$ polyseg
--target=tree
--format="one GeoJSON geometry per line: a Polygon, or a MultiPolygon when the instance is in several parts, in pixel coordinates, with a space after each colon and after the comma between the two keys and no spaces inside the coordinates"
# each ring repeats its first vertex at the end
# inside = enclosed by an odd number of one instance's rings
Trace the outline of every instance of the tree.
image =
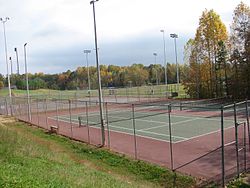
{"type": "Polygon", "coordinates": [[[195,38],[187,43],[186,54],[189,54],[190,72],[189,80],[186,80],[186,86],[193,97],[196,93],[196,97],[215,97],[219,96],[218,83],[219,78],[216,70],[217,64],[216,66],[217,60],[216,61],[219,45],[219,41],[227,41],[228,39],[226,28],[221,20],[219,15],[213,10],[204,10],[199,21],[199,25],[196,31],[195,38]]]}
{"type": "Polygon", "coordinates": [[[1,90],[4,86],[3,80],[2,82],[0,79],[0,88],[1,90]]]}
{"type": "Polygon", "coordinates": [[[225,43],[223,41],[219,41],[218,45],[218,49],[216,61],[217,65],[216,69],[216,73],[219,73],[219,88],[220,96],[223,96],[224,91],[225,92],[227,97],[229,94],[228,75],[228,74],[230,70],[230,65],[228,65],[228,54],[225,43]]]}
{"type": "Polygon", "coordinates": [[[231,27],[230,44],[231,49],[230,50],[230,61],[233,68],[233,73],[230,79],[231,85],[230,91],[231,90],[234,97],[235,98],[242,98],[249,97],[250,89],[250,84],[249,73],[250,75],[249,60],[248,56],[249,52],[248,47],[249,43],[250,21],[250,9],[248,6],[241,2],[235,9],[232,23],[231,27]]]}

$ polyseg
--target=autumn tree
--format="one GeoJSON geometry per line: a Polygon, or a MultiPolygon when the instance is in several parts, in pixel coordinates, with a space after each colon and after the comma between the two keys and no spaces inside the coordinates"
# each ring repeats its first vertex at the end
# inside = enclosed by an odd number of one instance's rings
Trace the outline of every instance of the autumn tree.
{"type": "Polygon", "coordinates": [[[231,29],[230,42],[230,56],[231,54],[230,61],[233,68],[233,74],[231,78],[230,77],[231,86],[230,91],[231,89],[231,94],[236,98],[243,98],[248,96],[249,98],[250,88],[250,79],[249,77],[250,73],[249,50],[249,43],[250,21],[250,10],[249,6],[248,6],[242,2],[235,8],[234,12],[233,19],[230,29],[231,29]]]}
{"type": "Polygon", "coordinates": [[[204,10],[199,21],[199,25],[196,31],[196,35],[192,42],[189,41],[188,48],[186,49],[190,50],[189,54],[190,54],[189,58],[190,68],[190,77],[189,75],[190,80],[187,79],[185,82],[190,94],[194,95],[196,92],[196,97],[219,97],[218,80],[219,80],[217,71],[216,69],[217,55],[219,44],[218,46],[219,41],[227,41],[228,39],[226,28],[221,20],[219,15],[213,10],[204,10]]]}

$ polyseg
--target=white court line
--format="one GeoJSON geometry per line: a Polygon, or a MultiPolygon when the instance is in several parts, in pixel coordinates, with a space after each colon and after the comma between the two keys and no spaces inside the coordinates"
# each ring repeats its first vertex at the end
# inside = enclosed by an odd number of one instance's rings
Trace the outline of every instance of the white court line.
{"type": "MultiPolygon", "coordinates": [[[[147,131],[135,130],[138,132],[146,133],[160,136],[164,136],[168,137],[171,135],[167,134],[156,133],[148,131],[147,131]]],[[[116,126],[109,124],[109,128],[110,127],[126,130],[130,130],[129,131],[133,132],[133,129],[129,128],[116,126]]],[[[172,138],[176,138],[179,139],[177,138],[184,140],[188,139],[187,138],[178,136],[173,136],[172,134],[172,138]]],[[[70,123],[69,121],[59,119],[59,121],[61,121],[65,122],[70,123]]],[[[147,138],[155,139],[155,137],[151,136],[153,137],[149,137],[147,138]]],[[[72,122],[73,124],[77,124],[78,126],[78,123],[72,122]]],[[[120,131],[123,133],[127,133],[128,132],[124,132],[120,131]]],[[[94,127],[94,128],[98,128],[99,129],[98,127],[94,127]]],[[[64,119],[68,119],[70,118],[66,118],[64,119]]],[[[54,118],[49,118],[52,119],[54,118]]],[[[130,134],[133,135],[132,133],[130,134]]],[[[91,127],[93,127],[92,125],[91,127]]],[[[111,131],[113,131],[112,129],[111,131]]]]}
{"type": "MultiPolygon", "coordinates": [[[[191,121],[199,119],[205,120],[204,119],[211,121],[220,121],[220,119],[209,118],[198,116],[200,117],[194,116],[190,116],[178,115],[173,113],[172,117],[178,117],[191,118],[195,117],[195,119],[185,120],[186,121],[191,121]]],[[[200,137],[215,133],[220,131],[220,129],[210,132],[195,136],[187,138],[183,137],[179,137],[180,138],[182,139],[182,140],[174,142],[174,143],[178,143],[189,140],[200,137]]],[[[161,136],[170,136],[166,134],[155,133],[147,131],[145,133],[153,134],[161,136]]],[[[122,127],[113,126],[111,125],[112,127],[121,129],[133,131],[133,129],[126,128],[122,127]]],[[[144,137],[151,138],[157,140],[165,141],[168,142],[167,140],[157,139],[153,137],[141,136],[144,137]]],[[[233,120],[224,118],[224,121],[232,122],[233,120]]],[[[149,122],[151,122],[147,120],[137,119],[138,120],[149,122]]],[[[157,114],[155,115],[162,116],[166,116],[163,114],[157,114]]],[[[225,129],[223,130],[226,130],[231,128],[234,126],[232,126],[225,129]]],[[[140,130],[142,131],[138,130],[137,131],[143,132],[145,130],[143,129],[140,130]]],[[[91,113],[94,115],[99,115],[96,113],[91,113]]],[[[179,136],[171,136],[174,137],[179,138],[177,137],[179,136]]],[[[152,127],[152,129],[156,128],[157,127],[152,127]]],[[[126,112],[131,112],[129,111],[123,111],[126,112]]],[[[122,111],[118,112],[117,110],[117,113],[119,113],[122,111]]],[[[68,122],[69,123],[68,121],[64,121],[64,122],[68,122]]],[[[124,132],[121,131],[121,133],[124,133],[124,132]]],[[[69,119],[71,118],[67,118],[65,119],[69,119]]],[[[164,122],[160,122],[158,123],[162,123],[164,122]]],[[[66,116],[68,115],[63,115],[66,116]]],[[[92,122],[95,123],[97,122],[92,122]]],[[[78,123],[73,123],[76,124],[78,123]]],[[[175,124],[177,123],[172,123],[175,124]]],[[[118,132],[120,131],[115,131],[118,132]]],[[[63,121],[62,119],[61,121],[63,121]]],[[[96,128],[98,128],[97,126],[96,128]]],[[[113,129],[112,131],[114,131],[113,129]]],[[[126,131],[125,133],[126,134],[126,131]]]]}
{"type": "MultiPolygon", "coordinates": [[[[219,132],[222,130],[220,129],[213,131],[199,135],[188,138],[185,140],[182,141],[186,141],[197,138],[211,134],[218,132],[219,132]]],[[[234,126],[233,124],[232,126],[225,128],[224,131],[235,127],[234,126]]],[[[183,142],[181,141],[176,141],[178,142],[174,142],[176,143],[183,142]]]]}
{"type": "MultiPolygon", "coordinates": [[[[181,124],[187,122],[194,121],[197,119],[195,118],[196,119],[191,119],[177,122],[175,123],[171,123],[171,125],[176,125],[181,124]]],[[[165,125],[157,126],[143,129],[139,129],[144,131],[145,130],[149,130],[157,128],[165,127],[166,126],[166,122],[165,125]]],[[[167,123],[168,125],[168,122],[167,123]]]]}
{"type": "MultiPolygon", "coordinates": [[[[183,140],[177,141],[173,141],[174,144],[180,143],[186,141],[197,138],[211,134],[215,133],[220,131],[220,129],[210,132],[195,136],[187,138],[183,137],[178,137],[181,139],[183,140]]],[[[165,142],[169,142],[169,140],[166,140],[162,139],[149,136],[148,136],[138,135],[143,138],[147,138],[151,139],[165,142]]],[[[132,133],[124,132],[123,131],[111,130],[111,131],[124,134],[133,135],[132,133]]],[[[128,130],[133,131],[133,129],[126,128],[122,127],[112,126],[111,124],[111,126],[116,128],[128,130]]],[[[224,129],[224,131],[234,127],[235,126],[231,126],[229,127],[224,129]]],[[[100,129],[99,127],[91,126],[91,128],[100,129]]],[[[68,121],[62,120],[58,120],[64,122],[69,123],[68,121]]],[[[165,134],[162,136],[171,136],[166,134],[165,134]]],[[[71,124],[77,124],[78,126],[78,123],[71,122],[73,123],[71,124]]],[[[154,134],[156,133],[148,132],[150,134],[154,134]]],[[[179,136],[173,136],[172,137],[176,138],[179,136]]],[[[54,119],[50,117],[48,117],[51,119],[54,119]]]]}
{"type": "MultiPolygon", "coordinates": [[[[152,134],[160,136],[169,136],[171,135],[166,134],[156,133],[149,131],[137,130],[136,128],[136,132],[140,132],[145,133],[152,134]]],[[[133,129],[129,128],[122,127],[111,125],[108,126],[111,127],[112,127],[121,129],[133,131],[133,129]]],[[[172,136],[173,137],[182,139],[186,139],[188,138],[177,136],[172,136]]],[[[152,138],[154,138],[153,136],[152,138]]]]}

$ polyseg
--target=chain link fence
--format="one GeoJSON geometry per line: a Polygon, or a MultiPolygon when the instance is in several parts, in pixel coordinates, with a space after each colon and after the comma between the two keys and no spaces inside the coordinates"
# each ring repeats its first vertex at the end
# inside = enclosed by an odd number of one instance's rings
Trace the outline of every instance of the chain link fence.
{"type": "Polygon", "coordinates": [[[187,101],[150,99],[144,100],[140,94],[136,101],[106,101],[100,104],[93,98],[70,98],[60,97],[34,96],[30,97],[30,103],[26,97],[12,97],[12,102],[7,98],[0,98],[0,114],[12,115],[21,120],[38,126],[49,131],[93,145],[102,146],[104,141],[104,146],[113,151],[125,154],[137,160],[143,160],[158,164],[169,168],[174,172],[179,172],[192,175],[208,182],[213,181],[223,186],[227,181],[243,172],[248,171],[250,166],[249,159],[250,155],[249,118],[249,101],[245,101],[237,103],[222,103],[223,99],[216,101],[201,101],[188,103],[187,101]],[[102,115],[105,121],[101,122],[99,106],[101,104],[104,110],[102,115]]]}

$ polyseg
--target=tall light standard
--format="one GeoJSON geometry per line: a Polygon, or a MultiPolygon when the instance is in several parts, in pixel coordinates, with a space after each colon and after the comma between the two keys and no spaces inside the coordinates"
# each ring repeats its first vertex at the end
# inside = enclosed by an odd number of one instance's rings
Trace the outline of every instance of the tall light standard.
{"type": "Polygon", "coordinates": [[[153,59],[155,59],[155,63],[156,75],[156,85],[158,85],[158,71],[156,65],[157,67],[156,62],[157,53],[153,53],[153,54],[155,58],[153,59]]]}
{"type": "Polygon", "coordinates": [[[20,74],[19,65],[18,55],[17,48],[14,48],[14,50],[16,54],[17,68],[17,74],[19,75],[20,74]]]}
{"type": "Polygon", "coordinates": [[[88,82],[88,90],[90,93],[91,88],[90,77],[89,67],[88,58],[88,54],[91,53],[91,50],[84,50],[84,53],[86,53],[86,58],[87,68],[88,82]]]}
{"type": "Polygon", "coordinates": [[[102,99],[101,82],[100,69],[99,65],[98,52],[97,35],[96,26],[95,9],[95,3],[99,0],[92,0],[91,2],[90,0],[90,5],[94,6],[93,7],[93,11],[94,27],[95,44],[96,63],[97,68],[98,82],[98,88],[99,100],[100,116],[101,125],[102,139],[102,145],[100,146],[104,146],[105,144],[105,131],[104,126],[103,109],[102,99]]]}
{"type": "Polygon", "coordinates": [[[12,116],[12,98],[11,91],[10,82],[9,69],[8,62],[7,47],[7,42],[5,28],[5,24],[9,19],[9,17],[4,18],[6,19],[0,18],[0,20],[3,24],[4,37],[5,47],[5,57],[7,69],[7,74],[8,84],[9,96],[10,102],[11,114],[12,116]]]}
{"type": "Polygon", "coordinates": [[[176,65],[177,73],[177,88],[179,92],[179,69],[177,55],[176,38],[177,40],[178,36],[178,35],[174,33],[169,35],[171,36],[170,37],[174,39],[175,54],[176,65]]]}
{"type": "Polygon", "coordinates": [[[24,46],[24,56],[25,66],[26,82],[27,97],[28,109],[28,116],[30,123],[31,121],[31,113],[30,100],[29,85],[28,76],[27,61],[27,56],[26,49],[27,43],[25,43],[24,46]]]}
{"type": "Polygon", "coordinates": [[[12,58],[10,56],[9,58],[11,71],[11,77],[13,74],[13,69],[12,58]]]}
{"type": "Polygon", "coordinates": [[[166,56],[166,52],[165,37],[165,31],[163,30],[161,30],[159,31],[163,33],[163,43],[164,57],[164,64],[165,70],[164,68],[165,72],[164,71],[165,74],[165,83],[166,87],[168,83],[167,76],[167,67],[166,56]]]}

